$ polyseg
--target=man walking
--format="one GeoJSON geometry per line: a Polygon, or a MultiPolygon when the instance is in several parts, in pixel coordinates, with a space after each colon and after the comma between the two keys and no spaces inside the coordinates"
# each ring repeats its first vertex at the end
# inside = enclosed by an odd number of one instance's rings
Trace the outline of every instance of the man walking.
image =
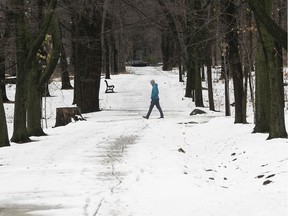
{"type": "Polygon", "coordinates": [[[162,110],[160,106],[159,99],[159,95],[158,84],[153,80],[150,81],[150,82],[152,86],[151,100],[151,104],[150,105],[149,110],[146,116],[141,116],[144,118],[149,119],[149,117],[152,111],[154,106],[156,105],[156,106],[160,113],[160,118],[164,118],[164,116],[162,110]]]}

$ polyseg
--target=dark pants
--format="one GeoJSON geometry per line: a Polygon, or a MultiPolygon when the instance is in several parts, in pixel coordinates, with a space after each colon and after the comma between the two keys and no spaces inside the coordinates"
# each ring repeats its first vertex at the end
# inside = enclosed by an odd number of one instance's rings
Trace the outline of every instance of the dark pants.
{"type": "Polygon", "coordinates": [[[156,106],[160,113],[160,117],[163,118],[164,116],[162,110],[160,106],[159,99],[152,99],[151,102],[148,113],[147,114],[146,116],[148,119],[152,111],[154,106],[156,105],[156,106]]]}

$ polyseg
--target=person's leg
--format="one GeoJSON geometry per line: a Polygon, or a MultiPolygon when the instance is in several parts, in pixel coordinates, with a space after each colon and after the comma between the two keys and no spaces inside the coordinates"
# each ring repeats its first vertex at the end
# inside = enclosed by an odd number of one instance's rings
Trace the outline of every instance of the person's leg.
{"type": "Polygon", "coordinates": [[[151,100],[150,106],[147,114],[145,117],[148,119],[152,111],[154,106],[155,106],[155,100],[151,100]]]}
{"type": "Polygon", "coordinates": [[[159,100],[157,100],[155,104],[160,113],[160,118],[164,118],[163,112],[160,105],[159,100]]]}

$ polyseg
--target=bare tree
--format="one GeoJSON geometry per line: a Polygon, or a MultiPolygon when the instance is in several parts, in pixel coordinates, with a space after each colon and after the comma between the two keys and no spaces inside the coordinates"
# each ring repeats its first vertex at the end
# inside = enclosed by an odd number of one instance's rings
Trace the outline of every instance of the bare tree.
{"type": "Polygon", "coordinates": [[[285,126],[285,122],[283,104],[283,79],[281,73],[281,68],[282,66],[276,51],[278,50],[275,45],[275,40],[284,45],[286,44],[278,36],[282,34],[283,30],[276,24],[278,27],[273,31],[278,31],[279,35],[275,36],[267,25],[271,24],[271,20],[275,24],[271,17],[267,14],[271,14],[272,8],[272,1],[266,0],[264,2],[252,1],[248,1],[254,13],[257,25],[258,33],[258,43],[256,61],[256,101],[255,124],[254,132],[269,132],[269,136],[268,139],[277,138],[287,138],[287,134],[285,126]]]}
{"type": "Polygon", "coordinates": [[[50,26],[50,23],[54,14],[54,9],[56,8],[57,0],[50,0],[45,14],[43,20],[40,30],[36,33],[34,37],[27,38],[27,31],[29,31],[29,27],[27,21],[26,15],[27,15],[24,5],[24,0],[13,0],[13,12],[15,20],[16,35],[17,73],[17,82],[15,99],[14,120],[14,128],[13,135],[11,141],[18,143],[24,143],[30,141],[30,140],[26,125],[26,112],[27,108],[26,103],[28,95],[28,83],[29,73],[32,67],[36,57],[37,53],[43,42],[45,38],[47,32],[50,26]]]}
{"type": "Polygon", "coordinates": [[[75,43],[74,51],[75,55],[75,87],[76,103],[83,113],[93,112],[100,111],[99,98],[100,82],[101,78],[102,60],[101,31],[102,24],[103,2],[104,1],[92,2],[88,0],[83,3],[81,8],[76,12],[75,10],[75,15],[73,19],[75,31],[74,39],[75,43]]]}
{"type": "Polygon", "coordinates": [[[240,55],[239,46],[238,29],[236,17],[237,13],[236,12],[235,0],[227,0],[225,3],[226,9],[227,10],[223,12],[226,14],[227,30],[228,53],[229,72],[231,72],[233,76],[234,95],[235,103],[235,123],[246,123],[246,110],[244,110],[244,103],[247,103],[243,99],[244,94],[243,83],[243,76],[242,65],[240,55]]]}

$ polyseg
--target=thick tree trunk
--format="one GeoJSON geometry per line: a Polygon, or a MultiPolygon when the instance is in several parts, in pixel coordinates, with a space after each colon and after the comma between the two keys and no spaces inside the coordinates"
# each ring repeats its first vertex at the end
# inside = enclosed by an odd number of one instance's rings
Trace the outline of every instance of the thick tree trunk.
{"type": "MultiPolygon", "coordinates": [[[[259,48],[257,54],[257,58],[256,71],[258,75],[264,71],[266,72],[266,77],[260,80],[256,80],[256,96],[258,96],[258,101],[256,97],[256,125],[254,131],[259,133],[259,127],[263,125],[269,130],[263,132],[269,132],[269,136],[268,139],[277,138],[287,138],[287,134],[285,126],[285,119],[283,103],[283,80],[281,80],[281,66],[277,55],[275,52],[275,42],[273,38],[266,30],[266,25],[263,25],[263,20],[259,21],[259,17],[256,17],[256,19],[259,35],[259,48]],[[264,112],[259,106],[264,103],[268,103],[267,109],[269,110],[265,110],[265,122],[261,121],[260,111],[264,112]],[[261,87],[263,92],[259,92],[259,87],[257,90],[257,84],[261,87]],[[260,68],[263,71],[259,71],[260,68]],[[266,98],[263,96],[268,96],[266,98]],[[265,87],[264,83],[266,82],[265,87]]],[[[265,0],[264,4],[265,6],[266,13],[271,14],[272,0],[265,0]]]]}
{"type": "MultiPolygon", "coordinates": [[[[284,102],[283,84],[282,65],[280,65],[279,58],[277,53],[277,49],[275,49],[275,44],[274,42],[274,47],[272,43],[271,45],[271,49],[270,58],[269,82],[270,90],[270,122],[269,135],[268,139],[279,138],[287,138],[287,133],[285,125],[285,120],[284,105],[283,100],[284,102]]],[[[271,38],[272,40],[270,41],[275,41],[271,38]]]]}
{"type": "Polygon", "coordinates": [[[34,61],[36,57],[38,51],[42,44],[44,40],[50,24],[57,2],[57,0],[50,0],[49,4],[40,29],[36,36],[28,38],[29,36],[29,30],[28,25],[26,21],[24,7],[24,0],[15,0],[13,6],[16,7],[14,16],[16,25],[16,50],[17,60],[17,81],[15,98],[14,119],[14,129],[11,141],[18,143],[24,143],[30,141],[26,126],[27,96],[27,87],[29,76],[29,72],[34,61]]]}
{"type": "Polygon", "coordinates": [[[101,74],[102,64],[101,34],[102,15],[100,14],[101,9],[93,10],[92,15],[92,21],[84,14],[79,17],[78,23],[76,23],[76,34],[79,39],[76,39],[75,56],[76,61],[74,62],[77,64],[76,69],[77,76],[75,77],[76,85],[76,102],[77,106],[81,109],[82,113],[86,113],[91,112],[100,111],[99,100],[99,94],[101,74]],[[84,37],[87,40],[83,40],[84,37]]]}
{"type": "Polygon", "coordinates": [[[287,50],[287,29],[286,31],[279,26],[271,17],[270,13],[267,11],[267,7],[265,1],[261,0],[248,0],[249,5],[253,12],[256,20],[257,20],[258,24],[261,24],[264,29],[276,40],[282,47],[283,48],[287,50]]]}
{"type": "Polygon", "coordinates": [[[39,72],[38,62],[35,61],[30,71],[30,77],[28,91],[27,115],[27,129],[29,136],[42,136],[46,135],[43,130],[41,126],[42,108],[41,104],[42,96],[42,86],[39,86],[39,82],[41,74],[41,68],[39,72]]]}
{"type": "Polygon", "coordinates": [[[43,131],[41,126],[42,108],[41,103],[42,105],[42,86],[49,82],[48,80],[54,71],[57,65],[60,56],[61,50],[61,40],[60,29],[58,19],[55,14],[52,19],[51,25],[52,35],[53,47],[52,51],[51,56],[48,60],[47,66],[43,72],[38,66],[38,62],[34,62],[33,66],[31,69],[30,74],[29,93],[27,111],[28,109],[28,120],[27,128],[29,136],[41,136],[45,135],[44,131],[43,131]]]}
{"type": "MultiPolygon", "coordinates": [[[[25,54],[27,49],[26,44],[27,39],[25,35],[25,30],[26,26],[25,17],[24,11],[17,9],[14,15],[16,26],[16,45],[17,67],[17,81],[15,97],[14,118],[14,129],[13,134],[11,140],[12,142],[21,143],[29,142],[30,140],[27,130],[26,125],[26,112],[27,90],[27,85],[29,74],[29,70],[26,69],[25,64],[25,54]]],[[[16,8],[21,8],[25,5],[23,0],[18,0],[14,2],[16,8]]]]}
{"type": "MultiPolygon", "coordinates": [[[[269,115],[270,105],[269,101],[270,95],[268,85],[269,87],[269,81],[267,63],[265,59],[265,55],[260,41],[258,41],[257,44],[256,64],[255,67],[255,126],[253,132],[256,133],[268,133],[269,131],[269,115]]],[[[258,28],[259,33],[263,29],[258,28]]]]}

